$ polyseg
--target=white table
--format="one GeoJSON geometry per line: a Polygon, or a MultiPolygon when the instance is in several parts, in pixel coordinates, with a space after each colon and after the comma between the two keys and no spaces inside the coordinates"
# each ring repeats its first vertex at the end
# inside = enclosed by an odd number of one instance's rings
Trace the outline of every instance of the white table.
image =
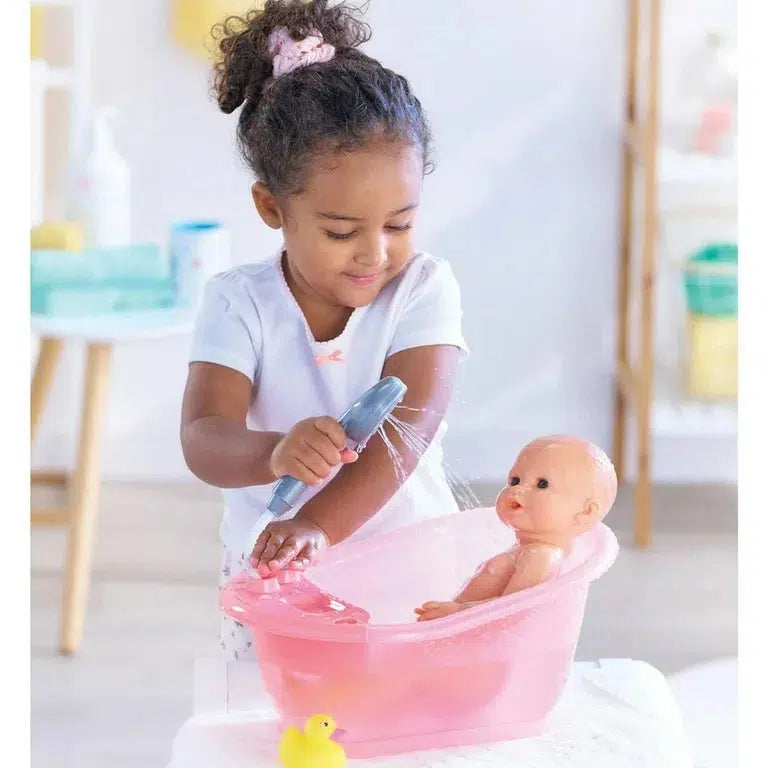
{"type": "Polygon", "coordinates": [[[32,379],[30,408],[32,441],[54,378],[60,354],[66,341],[81,340],[86,344],[86,366],[78,451],[72,482],[63,472],[32,472],[32,482],[69,485],[67,505],[62,508],[32,509],[32,524],[62,524],[69,527],[68,555],[65,567],[60,646],[62,653],[74,653],[81,643],[90,576],[91,551],[94,537],[100,478],[100,451],[102,427],[107,395],[113,345],[119,341],[163,337],[190,333],[193,321],[187,310],[172,309],[84,318],[56,318],[32,315],[31,329],[40,339],[39,353],[32,379]]]}
{"type": "MultiPolygon", "coordinates": [[[[665,679],[658,671],[645,663],[627,660],[602,660],[598,662],[576,663],[568,687],[552,716],[549,731],[539,737],[485,746],[427,752],[373,760],[349,761],[350,768],[358,765],[370,768],[466,768],[474,767],[517,768],[692,768],[692,762],[678,710],[665,679]]],[[[274,729],[274,714],[266,701],[251,711],[226,712],[223,705],[218,712],[211,708],[194,716],[181,728],[174,742],[169,768],[273,768],[278,765],[276,744],[265,737],[274,729]]],[[[215,688],[208,680],[208,690],[215,688]]]]}

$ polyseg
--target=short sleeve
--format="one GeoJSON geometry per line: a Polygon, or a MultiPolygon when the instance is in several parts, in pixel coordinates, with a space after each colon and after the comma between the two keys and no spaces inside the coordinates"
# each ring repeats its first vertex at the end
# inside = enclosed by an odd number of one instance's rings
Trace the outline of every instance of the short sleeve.
{"type": "Polygon", "coordinates": [[[206,285],[202,302],[196,319],[189,358],[189,362],[206,362],[221,365],[238,371],[254,382],[260,359],[262,339],[261,323],[256,305],[248,291],[245,279],[236,272],[226,272],[211,279],[206,285]]]}
{"type": "Polygon", "coordinates": [[[416,280],[405,304],[404,310],[395,327],[388,355],[419,346],[442,345],[455,346],[461,350],[463,358],[467,356],[468,350],[462,331],[462,313],[460,289],[449,263],[427,256],[423,262],[420,275],[416,280]]]}

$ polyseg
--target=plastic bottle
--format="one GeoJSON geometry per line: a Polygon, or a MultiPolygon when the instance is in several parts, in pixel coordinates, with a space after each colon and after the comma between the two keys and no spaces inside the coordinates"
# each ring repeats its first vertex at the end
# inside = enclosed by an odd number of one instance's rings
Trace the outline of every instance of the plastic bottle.
{"type": "Polygon", "coordinates": [[[86,246],[91,248],[106,247],[124,247],[130,245],[130,171],[126,162],[116,150],[110,122],[115,113],[113,108],[106,107],[98,109],[94,117],[92,144],[86,160],[82,192],[81,210],[85,233],[86,246]]]}
{"type": "Polygon", "coordinates": [[[708,154],[721,155],[733,152],[736,132],[737,96],[737,63],[736,50],[725,30],[711,32],[690,58],[685,78],[687,96],[695,112],[695,120],[690,149],[708,154]]]}

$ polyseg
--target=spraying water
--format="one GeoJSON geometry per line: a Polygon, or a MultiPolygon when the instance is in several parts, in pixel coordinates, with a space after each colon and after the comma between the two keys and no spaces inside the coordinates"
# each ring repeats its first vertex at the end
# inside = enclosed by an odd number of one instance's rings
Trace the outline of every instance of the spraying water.
{"type": "Polygon", "coordinates": [[[403,457],[394,445],[386,433],[385,428],[385,423],[383,423],[375,430],[381,437],[386,447],[390,458],[393,464],[398,484],[402,487],[407,478],[403,457]]]}
{"type": "MultiPolygon", "coordinates": [[[[429,446],[429,442],[413,425],[390,414],[377,431],[381,435],[394,466],[399,485],[403,485],[406,475],[403,457],[386,434],[385,426],[388,422],[408,449],[421,457],[429,446]]],[[[467,482],[463,480],[444,462],[443,469],[447,481],[460,509],[464,510],[477,508],[481,505],[479,500],[467,482]]],[[[410,411],[425,410],[398,406],[410,411]]]]}

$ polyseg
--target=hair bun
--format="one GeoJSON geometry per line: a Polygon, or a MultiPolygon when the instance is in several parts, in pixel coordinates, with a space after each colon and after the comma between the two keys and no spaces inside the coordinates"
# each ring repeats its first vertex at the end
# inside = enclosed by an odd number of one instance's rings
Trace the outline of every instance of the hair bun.
{"type": "Polygon", "coordinates": [[[219,56],[214,66],[214,89],[220,109],[230,114],[246,101],[258,101],[265,86],[274,74],[272,58],[269,49],[269,38],[273,31],[284,27],[297,41],[313,34],[320,34],[324,42],[334,46],[338,55],[357,47],[370,38],[370,28],[358,17],[359,11],[343,3],[331,5],[328,0],[266,0],[263,9],[253,9],[243,16],[231,16],[211,31],[218,42],[219,56]]]}

